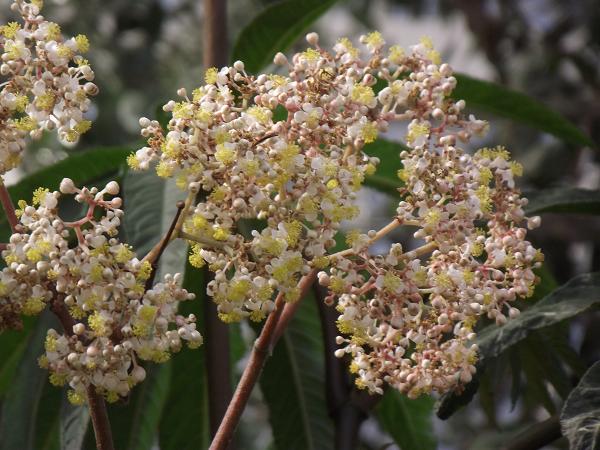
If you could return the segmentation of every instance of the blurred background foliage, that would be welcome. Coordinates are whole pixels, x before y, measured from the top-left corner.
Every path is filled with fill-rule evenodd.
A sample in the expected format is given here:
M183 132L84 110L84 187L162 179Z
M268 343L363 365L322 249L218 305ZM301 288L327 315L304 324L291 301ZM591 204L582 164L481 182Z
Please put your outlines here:
M459 89L476 114L491 121L491 132L479 145L504 144L524 166L523 191L531 193L530 211L543 213L543 226L531 233L532 240L547 256L540 287L529 307L533 311L501 336L489 328L478 339L486 350L478 377L463 394L443 398L437 411L433 400L426 398L413 402L388 391L382 401L347 400L360 410L359 449L439 449L543 448L568 448L566 437L560 439L559 415L568 394L590 396L589 386L598 386L598 368L589 371L575 391L585 371L600 358L600 315L594 305L598 300L598 276L581 275L599 271L600 179L600 3L593 0L452 0L349 0L322 2L323 14L310 28L320 33L323 46L330 47L341 35L355 39L367 30L379 29L388 42L409 46L428 34L444 59L462 74L494 82L542 103L532 103L528 98L465 78ZM158 107L174 96L178 87L192 88L202 83L202 34L203 6L201 0L46 0L46 17L60 24L66 34L87 33L93 46L89 55L101 91L90 113L95 125L75 149L64 148L50 135L29 147L23 166L6 177L15 198L26 198L37 185L55 186L64 175L83 183L115 176L122 182L129 224L124 229L130 244L153 242L161 233L160 227L140 229L139 222L159 224L179 195L154 176L141 180L125 173L122 158L140 145L138 117L155 117ZM321 325L315 299L306 299L286 336L278 346L243 417L235 446L241 449L333 448L332 409L326 398L333 388L326 372L327 328ZM51 319L43 317L38 323L29 323L24 334L5 334L0 339L0 449L77 449L94 447L85 411L65 405L58 389L50 387L35 363L42 342L40 331ZM203 350L176 356L171 364L156 369L127 404L110 407L118 449L180 449L205 448L209 439ZM370 229L387 222L394 209L393 182L397 146L379 142L368 151L385 155L383 167L392 164L360 194L362 215L348 227ZM241 32L261 11L280 2L268 0L229 0L227 41L235 43ZM245 324L231 328L232 386L240 375L255 330ZM204 300L202 281L188 270L185 283ZM245 48L239 41L234 54L253 59L254 48ZM571 424L582 410L571 406L562 412ZM181 247L165 262L181 269ZM11 19L7 1L0 7L0 23ZM400 232L391 238L411 247L411 236ZM131 199L149 197L162 199L150 207ZM320 2L297 0L296 8L316 8ZM541 311L561 312L558 318L539 319ZM296 33L291 50L305 46ZM577 448L593 448L593 442L584 439ZM388 138L393 141L403 130L391 129ZM560 290L554 289L575 278Z

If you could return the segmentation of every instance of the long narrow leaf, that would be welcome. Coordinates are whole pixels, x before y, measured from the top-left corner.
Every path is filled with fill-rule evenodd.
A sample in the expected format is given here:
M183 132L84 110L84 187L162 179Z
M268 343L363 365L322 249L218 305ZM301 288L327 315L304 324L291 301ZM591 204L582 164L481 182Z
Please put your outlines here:
M305 298L281 340L275 348L272 357L268 360L260 379L260 385L269 409L270 421L272 426L276 450L304 450L329 449L333 448L333 426L327 413L324 376L322 335L314 300Z
M547 212L573 213L584 214L600 214L600 191L596 190L589 190L577 188L561 187L543 190L528 192L524 195L528 198L529 202L525 209L529 215Z
M256 72L272 62L274 55L278 52L287 50L311 24L334 4L338 0L286 0L274 4L266 8L253 19L250 24L240 32L233 49L232 60L243 60L247 71Z
M458 83L451 96L457 99L464 99L469 107L476 107L495 115L507 118L553 135L558 138L575 145L594 146L590 138L564 117L538 101L522 93L507 88L492 82L476 79L464 74L455 74Z
M425 396L415 400L409 399L395 390L389 389L384 395L376 409L376 415L381 425L393 438L400 448L415 450L435 450L437 446L432 424L432 419L434 400Z
M176 201L185 195L174 188L171 183L164 181L148 170L148 172L129 173L124 177L123 190L125 217L123 229L127 242L133 246L140 257L147 252L161 239L174 215ZM172 361L158 365L146 364L147 378L140 385L134 388L128 405L117 404L110 407L109 412L116 448L130 450L151 450L157 438L159 426L169 392L172 369ZM173 249L169 247L160 260L158 279L162 274L180 272L185 260L181 255L173 255Z
M170 388L159 430L159 441L161 450L192 450L208 447L210 437L205 366L205 353L203 347L192 350L185 348L178 354L174 356L172 363L173 371L170 384ZM206 298L206 282L201 271L192 267L188 262L185 273L184 286L187 290L196 294L196 300L189 302L183 302L180 306L180 313L184 316L194 312L198 320L197 325L201 330L203 321L201 302L210 300Z
M40 431L45 424L40 424L38 420L38 412L43 394L47 384L47 372L38 366L37 359L43 352L43 345L47 329L58 325L49 312L45 312L37 322L35 329L27 343L27 351L19 363L16 375L3 403L0 424L0 450L34 450L40 447L36 443L36 439L42 435ZM59 409L60 401L54 406L54 410ZM44 420L51 420L47 415ZM59 391L59 389L48 386Z
M39 187L45 187L53 190L58 189L61 180L65 177L69 177L79 186L88 182L102 177L112 172L117 172L124 162L131 149L123 147L101 147L81 152L72 154L63 160L25 177L15 185L8 188L14 202L23 199L30 201L33 191ZM0 239L5 243L10 231L5 217L3 214L0 218Z
M568 438L571 450L596 450L600 449L600 362L596 362L585 374L577 386L571 393L566 401L560 417L562 432Z

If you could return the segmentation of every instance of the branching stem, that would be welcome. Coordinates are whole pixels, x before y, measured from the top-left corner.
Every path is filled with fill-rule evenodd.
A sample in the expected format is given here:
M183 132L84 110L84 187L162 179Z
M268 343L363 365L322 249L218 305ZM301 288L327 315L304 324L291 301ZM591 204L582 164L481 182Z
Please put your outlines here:
M260 334L254 344L249 360L219 428L210 446L210 450L224 450L232 438L246 404L264 366L266 359L270 354L277 340L281 335L285 326L291 319L295 310L292 305L285 303L283 294L279 293L275 301L275 308L269 315ZM309 290L316 277L316 271L312 271L301 279L298 286L300 290L300 300L304 297ZM278 326L281 321L282 326Z

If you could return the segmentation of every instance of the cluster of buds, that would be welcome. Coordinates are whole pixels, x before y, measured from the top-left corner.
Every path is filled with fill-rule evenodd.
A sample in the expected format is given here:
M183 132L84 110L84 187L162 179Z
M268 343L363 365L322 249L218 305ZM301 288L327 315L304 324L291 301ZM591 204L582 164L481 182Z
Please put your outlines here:
M400 244L393 244L386 255L369 255L369 246L377 234L350 232L347 240L353 250L331 258L331 270L319 274L319 281L329 289L327 303L334 304L339 312L338 327L342 335L336 340L343 347L336 351L337 357L352 356L350 371L355 373L357 387L381 394L384 382L413 398L434 391L443 393L471 380L477 358L474 325L484 315L501 325L520 313L510 302L531 296L537 280L533 270L541 265L543 257L526 239L524 206L526 202L515 187L514 178L522 173L522 166L509 159L509 153L502 147L481 149L472 156L463 149L471 137L486 132L486 123L463 115L464 101L454 101L448 97L456 83L448 64L440 64L427 41L413 47L411 55L385 58L377 49L370 63L389 84L377 95L383 110L393 113L399 109L409 123L405 140L409 148L399 154L404 168L397 174L402 183L396 217L391 227L405 226L415 228L414 236L423 245L405 252ZM539 225L539 216L526 220L530 229Z
M0 27L0 88L0 175L19 165L27 134L35 139L40 137L44 130L57 130L59 138L66 142L75 142L90 128L91 122L83 117L90 105L89 96L95 95L98 89L93 82L94 74L87 61L80 55L89 49L88 39L83 34L67 40L61 33L59 24L47 21L40 13L43 0L16 0L11 8L21 16L23 23L11 22Z
M482 149L472 156L463 149L473 135L484 135L488 123L464 115L465 101L453 101L450 96L457 83L449 66L439 62L439 55L426 38L406 53L396 45L386 50L382 36L376 32L360 38L368 51L365 59L347 38L339 40L331 54L320 47L315 32L306 36L312 47L289 60L279 53L273 62L282 67L283 74L249 76L242 63L206 72L206 85L193 91L191 98L181 89L182 102L171 101L163 108L172 114L166 133L157 121L141 118L142 134L149 144L130 157L130 166L144 169L157 159L156 173L164 177L175 177L179 186L190 191L182 236L192 242L191 262L198 266L208 263L216 278L208 285L223 320L260 319L272 308L275 290L291 301L297 299L299 277L314 269L330 269L319 273L319 281L330 290L326 300L340 311L337 356L352 355L351 370L358 386L381 394L384 381L412 397L435 390L442 393L472 379L477 353L473 328L478 318L486 315L500 325L520 312L509 303L531 294L537 279L532 270L541 264L542 256L525 238L523 205L527 204L515 187L514 179L522 170L504 148ZM400 154L404 168L399 172L401 200L391 229L402 225L416 228L414 236L424 244L406 253L398 243L386 255L370 256L369 245L384 233L348 234L349 251L327 256L341 222L356 216L355 196L365 177L373 173L379 159L368 157L362 150L394 121L407 123L406 142L409 148ZM244 235L245 219L260 219L263 228ZM529 228L539 225L539 217L528 220Z
M340 47L333 55L317 47L295 55L291 62L282 54L276 55L275 62L281 66L283 74L253 76L247 73L242 62L220 69L209 69L205 76L206 85L193 91L191 98L181 89L182 102L169 101L163 109L172 114L166 133L157 121L141 118L142 135L148 139L148 145L130 156L129 163L134 168L146 169L153 160L159 160L155 170L159 176L174 177L179 185L190 192L191 201L181 235L192 243L191 263L197 267L207 263L215 275L208 290L218 305L220 316L224 321L237 321L245 317L259 321L272 309L274 292L278 291L286 301L294 301L299 297L298 280L312 270L324 268L328 265L327 250L332 246L341 222L357 216L356 195L366 176L373 173L379 160L362 152L364 145L375 140L379 132L387 129L390 116L381 110L374 91L376 69L360 62L357 49L352 60ZM245 219L258 219L261 226L244 233ZM308 41L318 45L318 35L311 33Z
M39 188L34 194L31 206L21 200L17 212L20 222L2 254L7 266L0 274L0 329L18 326L18 316L39 314L48 304L62 322L64 333L49 329L46 341L46 353L40 359L40 365L49 369L51 382L58 385L69 384L72 390L68 397L76 404L85 400L85 389L92 385L110 401L126 395L133 386L144 379L145 373L137 360L167 361L171 353L181 350L183 339L191 348L202 344L202 338L196 327L194 316L184 317L176 314L179 301L193 299L194 295L179 287L180 275L167 275L161 283L151 286L153 271L150 261L138 259L130 247L117 239L122 214L118 183L111 181L102 189L78 189L70 179L63 179L58 193ZM77 221L67 222L59 218L57 208L61 194L73 194L76 201L87 206L87 214Z

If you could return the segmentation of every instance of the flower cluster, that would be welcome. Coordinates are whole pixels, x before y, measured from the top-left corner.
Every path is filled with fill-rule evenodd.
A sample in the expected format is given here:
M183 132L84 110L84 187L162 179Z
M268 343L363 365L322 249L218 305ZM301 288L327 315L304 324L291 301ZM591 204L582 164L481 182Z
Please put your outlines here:
M132 387L143 379L145 373L138 360L165 361L182 347L182 339L191 347L198 347L203 339L196 329L195 316L184 317L176 315L179 301L193 299L194 295L179 287L180 275L166 276L162 282L150 287L152 271L151 262L137 259L131 248L117 239L118 229L123 214L120 197L104 198L118 194L119 186L113 180L103 189L78 189L70 179L64 179L58 193L38 188L30 205L21 200L17 213L21 222L2 255L8 266L0 273L0 329L18 326L18 315L37 315L48 305L57 314L65 328L64 334L50 329L46 341L46 354L40 358L40 365L49 369L51 382L58 385L68 383L73 390L69 398L76 403L85 400L85 389L91 384L110 401L126 395ZM61 194L74 194L76 202L88 205L87 215L73 223L64 221L58 216L57 207Z
M60 139L67 142L75 142L90 128L91 122L83 117L90 104L89 96L95 95L99 91L93 82L94 74L87 61L80 55L89 49L88 39L83 34L69 39L63 38L59 24L47 21L40 13L43 0L16 0L11 8L20 14L23 23L11 22L0 27L0 76L2 81L0 93L0 175L17 166L25 145L25 139L28 134L33 138L39 138L44 130L57 130Z
M306 36L312 47L289 60L279 52L274 60L283 73L255 76L247 74L242 63L206 71L206 85L193 91L190 98L182 88L180 102L171 101L163 108L172 115L165 132L157 121L141 118L142 134L149 144L129 157L131 167L145 169L155 160L158 176L176 178L178 185L190 193L181 236L192 243L191 263L199 267L207 262L216 275L208 290L218 304L222 320L261 319L272 309L275 290L289 302L298 299L298 278L312 270L331 268L319 273L319 281L330 290L326 300L340 311L337 356L351 355L357 386L381 393L384 381L413 397L433 391L443 392L471 379L477 355L473 329L479 317L486 315L500 325L520 312L509 304L517 298L530 295L537 280L532 270L541 264L542 256L526 239L524 204L513 179L523 170L503 148L483 149L472 155L463 148L474 135L484 135L488 123L464 114L465 102L450 98L456 82L450 67L442 62L427 38L406 53L398 45L387 49L381 35L377 31L361 38L367 57L347 39L341 39L330 53L320 47L315 32ZM401 200L391 229L401 225L415 227L415 238L424 241L419 248L406 252L396 243L385 256L370 256L369 245L384 233L348 234L348 251L327 255L342 221L353 218L358 211L354 201L365 177L374 172L379 159L367 156L362 150L394 121L407 123L406 142L409 148L400 154L404 168L398 172ZM529 228L539 225L539 217L528 220Z
M526 202L515 187L514 178L522 173L520 164L509 160L509 153L502 147L481 149L471 156L462 147L473 135L485 132L486 123L463 115L464 101L450 100L449 95L456 83L449 66L438 64L427 41L413 47L410 55L398 57L397 67L390 68L391 59L380 58L383 74L387 70L399 76L387 80L388 86L379 92L378 99L390 113L400 108L408 124L406 140L409 149L400 153L403 167L398 174L402 184L394 226L416 227L414 237L422 242L421 247L405 252L400 244L394 244L386 255L372 256L368 250L374 234L351 233L347 236L354 253L333 258L330 273L320 272L319 281L329 288L328 303L335 303L339 313L338 326L343 336L338 337L337 356L352 355L351 371L356 374L357 387L381 394L384 381L412 397L433 391L445 392L471 380L477 357L474 326L481 316L486 316L500 325L519 314L519 310L509 304L517 299L531 296L537 279L532 270L540 266L543 256L525 239L526 231L521 225L525 220L523 208ZM528 228L539 226L539 216L527 221Z
M159 176L174 176L181 187L189 190L193 199L199 193L200 200L190 206L181 236L192 241L191 263L198 266L208 263L215 276L209 287L209 293L218 304L221 318L226 321L237 321L244 317L260 321L273 307L272 296L276 290L288 301L297 300L299 293L297 286L300 277L315 268L327 266L326 254L342 221L355 217L359 211L354 201L365 177L373 173L379 160L361 152L364 145L375 140L379 131L386 129L388 124L384 114L376 108L378 104L373 87L376 80L367 64L360 63L358 56L351 61L341 49L332 55L317 47L295 55L290 63L283 54L276 55L275 62L281 66L285 74L249 75L240 61L221 70L209 69L206 74L206 85L193 91L190 98L182 88L179 93L184 100L165 104L164 109L172 114L166 134L157 121L141 118L142 135L148 138L148 145L130 157L131 167L145 169L154 160L158 160L156 170ZM318 37L312 32L308 40L317 45ZM249 223L244 219L258 219L260 223Z

